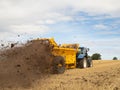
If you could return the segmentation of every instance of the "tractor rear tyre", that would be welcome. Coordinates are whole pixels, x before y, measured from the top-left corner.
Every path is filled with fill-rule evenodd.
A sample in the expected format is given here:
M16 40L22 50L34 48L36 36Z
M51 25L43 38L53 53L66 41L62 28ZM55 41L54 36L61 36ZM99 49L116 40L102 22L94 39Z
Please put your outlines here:
M88 64L87 66L87 58L85 56L83 59L79 61L79 67L82 68L87 68Z
M61 56L55 56L52 62L52 73L55 74L61 74L65 72L65 61L63 57Z

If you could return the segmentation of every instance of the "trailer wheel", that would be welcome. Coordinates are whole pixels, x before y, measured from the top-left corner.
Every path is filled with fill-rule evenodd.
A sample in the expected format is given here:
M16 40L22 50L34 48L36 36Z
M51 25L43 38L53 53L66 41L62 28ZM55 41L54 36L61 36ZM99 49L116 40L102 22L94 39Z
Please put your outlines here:
M83 59L79 61L79 67L82 68L87 68L87 58L85 56Z
M65 72L65 61L63 57L61 56L55 56L52 62L52 73L55 74L61 74Z

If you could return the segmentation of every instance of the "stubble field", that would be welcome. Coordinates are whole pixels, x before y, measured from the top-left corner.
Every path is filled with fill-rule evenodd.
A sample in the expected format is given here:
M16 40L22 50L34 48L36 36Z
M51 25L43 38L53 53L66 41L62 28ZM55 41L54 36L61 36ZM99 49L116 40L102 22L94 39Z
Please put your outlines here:
M73 69L67 70L64 74L58 75L52 75L48 78L44 80L43 79L42 87L35 87L35 90L120 90L120 61L106 60L97 60L99 61L94 61L94 66L92 68L80 69ZM39 84L35 84L38 86L39 86Z

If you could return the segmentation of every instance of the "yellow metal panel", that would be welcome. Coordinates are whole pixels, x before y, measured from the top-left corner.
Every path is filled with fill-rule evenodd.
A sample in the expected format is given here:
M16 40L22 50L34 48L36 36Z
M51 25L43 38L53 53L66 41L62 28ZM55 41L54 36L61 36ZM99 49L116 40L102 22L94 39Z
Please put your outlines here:
M64 44L60 46L58 46L54 39L55 38L41 38L43 39L38 38L38 39L35 40L41 40L43 44L44 43L49 43L52 47L53 45L53 51L52 52L54 56L63 56L65 59L66 68L76 68L76 53L80 50L78 49L79 45L80 44Z
M76 66L76 54L77 50L76 49L66 48L59 48L55 47L53 50L53 54L56 56L63 56L65 59L65 61L67 68L75 68Z

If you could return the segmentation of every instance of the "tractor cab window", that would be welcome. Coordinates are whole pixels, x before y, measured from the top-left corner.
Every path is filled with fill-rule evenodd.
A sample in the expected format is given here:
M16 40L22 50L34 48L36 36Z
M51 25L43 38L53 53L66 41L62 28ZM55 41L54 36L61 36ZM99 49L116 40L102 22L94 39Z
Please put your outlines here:
M79 49L80 53L81 54L85 54L90 50L87 48L83 47L79 47L80 51Z
M83 47L79 47L79 51L81 52L78 53L83 54L84 54L84 48Z

